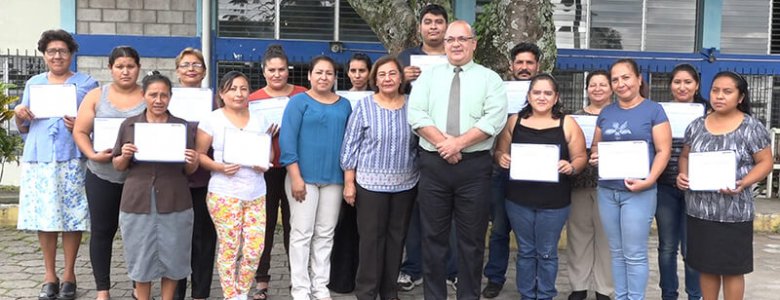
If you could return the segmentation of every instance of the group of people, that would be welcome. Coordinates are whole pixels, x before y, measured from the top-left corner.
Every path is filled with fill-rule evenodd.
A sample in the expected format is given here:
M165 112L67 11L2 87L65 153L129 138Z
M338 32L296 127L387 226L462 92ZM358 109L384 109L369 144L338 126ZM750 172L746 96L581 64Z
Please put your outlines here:
M330 299L330 291L353 292L357 299L398 299L398 292L423 285L425 299L447 299L447 284L455 287L458 299L495 298L503 289L509 257L509 234L513 231L518 244L516 285L521 299L551 299L557 295L558 243L563 227L567 227L570 300L586 299L589 289L600 299L644 299L649 274L647 241L653 217L658 223L662 299L678 298L677 249L685 257L685 289L690 299L717 299L722 287L725 299L742 299L745 274L752 271L752 222L755 211L750 187L771 172L772 160L767 129L751 115L747 80L729 70L715 75L708 103L699 94L700 78L694 66L684 64L674 68L670 82L673 101L702 103L705 111L687 127L683 138L672 138L670 122L661 105L649 99L638 65L630 59L618 59L609 70L591 70L585 79L589 104L572 115L563 112L558 82L552 75L539 72L540 49L532 43L520 43L511 50L511 80L530 81L525 106L519 111L508 111L505 83L497 73L474 62L477 39L469 23L461 21L448 22L446 10L437 5L427 5L420 14L421 45L373 62L366 55L354 55L345 68L355 91L371 89L369 96L350 100L333 92L338 66L330 56L314 56L308 68L309 89L288 83L288 60L281 46L270 46L261 60L267 85L253 92L246 75L233 70L222 76L216 88L215 110L199 122L188 122L168 112L173 87L200 87L207 67L200 51L187 47L176 57L176 83L154 71L137 83L142 60L132 47L116 46L107 60L113 81L100 87L89 75L68 70L78 46L65 30L44 31L38 44L50 71L29 79L22 101L15 109L16 124L24 136L18 229L37 231L44 259L45 274L39 300L76 298L74 264L83 231L90 231L90 258L99 299L110 299L112 243L118 227L122 233L125 261L136 299L151 299L151 282L161 280L161 299L184 299L189 276L192 299L208 299L215 264L225 299L269 299L270 261L278 215L281 211L284 243L289 259L291 296L295 299ZM143 123L174 123L186 127L185 160L175 163L137 160L136 127ZM599 142L645 141L649 157L646 178L598 179ZM735 188L712 191L689 190L689 153L734 150L737 168ZM552 182L510 179L514 144L554 145L558 149L557 180ZM41 84L75 84L79 114L60 118L36 118L30 108L29 86ZM240 165L223 160L228 132L244 130L272 136L271 147L255 151L269 153L269 167ZM94 118L124 118L113 149L93 149ZM279 125L249 110L249 102L289 98ZM409 63L412 55L445 55L448 63L422 69ZM591 146L575 115L597 116ZM59 232L63 236L64 270L60 278L56 272L55 257ZM488 262L483 263L488 223L490 227Z

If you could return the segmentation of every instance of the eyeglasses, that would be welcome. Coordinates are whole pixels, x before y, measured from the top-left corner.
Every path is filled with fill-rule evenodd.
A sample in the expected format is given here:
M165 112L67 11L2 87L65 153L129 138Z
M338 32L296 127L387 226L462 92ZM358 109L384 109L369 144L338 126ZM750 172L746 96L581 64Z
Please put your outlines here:
M457 37L448 37L444 39L444 42L448 44L452 44L456 42L456 41L461 44L463 44L469 41L474 39L474 36L459 36Z
M47 49L44 51L47 56L53 57L57 55L58 54L60 54L61 57L65 57L69 55L70 55L70 51L68 49L60 48L50 48L52 49Z
M177 66L180 68L187 69L191 67L195 69L202 69L204 68L204 64L200 63L182 63Z

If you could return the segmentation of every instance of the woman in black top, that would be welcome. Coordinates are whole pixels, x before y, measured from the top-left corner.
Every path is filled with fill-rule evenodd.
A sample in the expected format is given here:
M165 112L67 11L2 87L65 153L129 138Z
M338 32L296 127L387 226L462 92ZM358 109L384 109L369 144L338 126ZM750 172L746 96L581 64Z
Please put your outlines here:
M510 180L507 186L506 210L512 229L515 233L519 249L516 265L517 272L516 284L523 299L552 299L556 294L555 283L558 266L557 244L563 226L568 216L571 197L571 181L570 177L585 167L587 160L584 134L572 117L562 114L557 83L550 74L540 74L532 78L528 94L528 105L516 115L510 117L498 140L494 156L497 163L503 168L509 168L511 160L510 153L510 145L514 143L531 144L546 144L557 145L560 152L560 159L557 165L558 182L542 182L526 180Z

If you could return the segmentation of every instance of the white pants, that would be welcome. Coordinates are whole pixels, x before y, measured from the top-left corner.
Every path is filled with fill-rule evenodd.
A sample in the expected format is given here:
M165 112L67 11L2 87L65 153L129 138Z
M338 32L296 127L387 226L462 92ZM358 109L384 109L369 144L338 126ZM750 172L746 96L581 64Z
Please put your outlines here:
M330 259L335 228L337 224L341 206L343 185L333 184L324 185L306 184L306 196L304 201L300 202L294 199L291 190L291 180L289 176L285 178L285 187L290 207L290 221L291 227L289 253L291 277L291 294L294 300L303 300L329 298L330 294L327 286L330 274Z
M614 290L611 273L611 259L608 241L600 219L596 188L578 188L572 190L571 209L567 225L567 248L565 252L567 257L569 280L573 291L586 290L595 291L604 295L610 295Z

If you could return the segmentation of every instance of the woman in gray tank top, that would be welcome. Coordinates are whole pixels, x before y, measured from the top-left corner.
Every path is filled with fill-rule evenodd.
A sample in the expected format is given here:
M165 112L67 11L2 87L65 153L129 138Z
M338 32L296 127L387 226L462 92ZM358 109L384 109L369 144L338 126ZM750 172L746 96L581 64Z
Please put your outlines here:
M140 58L136 50L127 46L118 46L112 50L109 60L109 66L112 78L112 82L88 93L78 112L73 132L74 139L81 152L87 157L87 173L85 183L91 222L90 259L95 279L98 299L110 299L110 267L112 252L112 243L118 227L119 207L126 172L116 171L111 163L112 149L94 149L92 137L94 133L94 122L96 118L123 118L139 114L146 108L141 88L137 83L140 67Z

